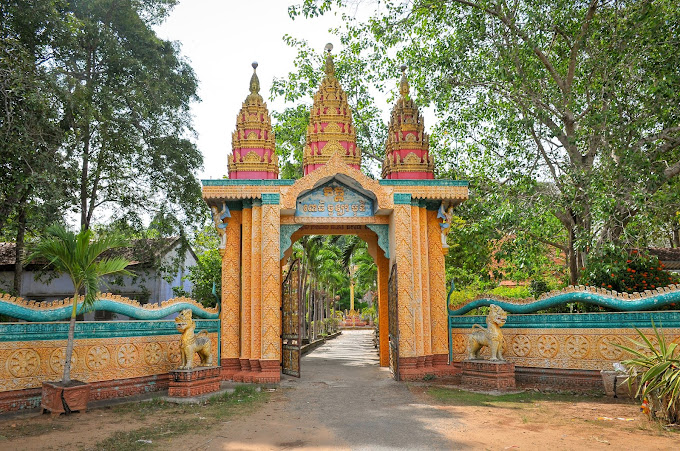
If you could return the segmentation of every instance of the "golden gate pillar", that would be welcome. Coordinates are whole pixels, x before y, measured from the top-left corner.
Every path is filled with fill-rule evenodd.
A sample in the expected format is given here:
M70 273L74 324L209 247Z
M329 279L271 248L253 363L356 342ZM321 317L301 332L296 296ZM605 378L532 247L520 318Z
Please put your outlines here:
M280 216L279 207L280 195L276 193L262 193L262 246L261 250L262 258L262 307L261 311L262 327L260 370L261 372L255 375L253 381L260 383L278 382L280 378L281 344L281 277L280 254Z
M445 262L444 257L447 250L443 248L441 227L437 212L428 210L427 215L428 254L430 301L431 346L433 357L433 366L435 374L442 374L448 371L448 314L446 304Z
M241 214L242 218L241 237L241 278L240 309L240 370L233 375L233 380L241 382L247 382L252 381L251 368L251 329L251 316L250 312L251 304L251 282L252 224L252 201L248 200L242 202L243 208Z
M222 256L221 301L221 311L220 315L221 323L221 375L223 379L229 379L240 369L239 356L240 284L240 265L233 263L240 262L240 242L241 216L240 211L232 211L231 216L226 225L226 242L220 252Z
M398 336L398 370L400 379L414 379L418 376L417 363L417 341L416 311L419 307L415 294L413 263L413 252L411 198L411 194L405 193L394 193L394 209L390 226L394 239L394 262L397 266L396 276L397 280L397 310L399 335ZM389 302L396 301L390 298Z

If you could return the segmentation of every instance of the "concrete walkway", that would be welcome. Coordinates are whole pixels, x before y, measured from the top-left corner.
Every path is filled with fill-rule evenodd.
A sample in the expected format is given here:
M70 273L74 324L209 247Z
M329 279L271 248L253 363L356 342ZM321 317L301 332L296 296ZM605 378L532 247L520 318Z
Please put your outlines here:
M339 337L328 342L302 359L301 378L283 376L278 392L284 392L275 397L268 406L253 415L230 422L204 449L336 449L379 450L402 449L415 450L452 449L461 447L445 438L444 429L456 426L458 422L448 412L420 403L403 382L394 382L388 368L379 368L377 352L373 346L371 331L345 331Z

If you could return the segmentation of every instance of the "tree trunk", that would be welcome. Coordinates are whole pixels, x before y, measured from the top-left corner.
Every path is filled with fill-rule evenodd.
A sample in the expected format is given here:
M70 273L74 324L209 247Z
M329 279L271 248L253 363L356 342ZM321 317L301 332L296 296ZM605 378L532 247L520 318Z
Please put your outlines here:
M81 172L80 191L81 215L81 229L84 230L90 228L87 220L88 216L88 187L89 157L90 147L89 126L89 122L86 126L86 128L83 145L84 146L83 153L83 159Z
M678 228L673 230L673 237L671 243L671 247L676 248L680 247L680 228Z
M578 260L578 256L576 251L574 247L575 235L573 226L568 229L568 241L567 246L568 250L567 253L569 272L569 281L570 285L577 285L579 276Z
M71 371L71 359L73 354L74 340L74 335L76 318L78 301L78 294L76 293L73 299L73 305L72 314L70 319L68 335L67 344L65 355L63 378L62 379L63 383L66 384L70 383L71 379L70 373Z
M17 219L17 230L15 252L15 261L14 270L13 291L16 297L20 297L21 295L23 270L23 265L24 243L26 223L26 211L27 191L21 198L19 211Z

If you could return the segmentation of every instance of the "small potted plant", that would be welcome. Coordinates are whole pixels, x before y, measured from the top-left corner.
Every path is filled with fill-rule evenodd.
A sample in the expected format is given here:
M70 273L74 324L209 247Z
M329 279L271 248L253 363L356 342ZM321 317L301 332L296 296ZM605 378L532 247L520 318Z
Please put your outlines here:
M49 227L46 232L46 237L37 243L26 260L29 262L39 258L45 259L52 268L69 276L74 286L73 306L70 319L62 380L57 382L43 382L41 403L44 410L48 410L54 415L86 410L91 386L84 382L71 379L71 360L73 355L75 324L81 292L84 293L81 310L91 308L95 302L102 276L131 275L125 268L131 263L122 257L103 258L102 254L107 250L124 246L125 242L122 238L112 235L95 238L93 232L88 229L81 230L78 234L68 230L61 225L56 224Z

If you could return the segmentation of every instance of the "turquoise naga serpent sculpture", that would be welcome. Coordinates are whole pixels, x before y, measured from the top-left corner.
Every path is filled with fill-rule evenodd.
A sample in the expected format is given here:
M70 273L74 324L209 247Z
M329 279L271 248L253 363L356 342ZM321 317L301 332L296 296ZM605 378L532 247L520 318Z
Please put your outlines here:
M196 318L207 319L219 319L219 308L207 308L192 299L180 297L165 301L160 304L141 304L137 301L111 294L107 293L99 295L91 310L104 310L142 320L159 320L186 309L190 309ZM0 298L0 314L25 321L36 322L44 322L65 320L69 318L71 314L73 302L72 298L50 302L42 302L30 301L3 294ZM83 301L79 301L79 312Z
M524 299L511 299L506 297L491 295L480 295L453 310L449 309L449 315L453 316L462 315L474 309L495 304L507 312L514 314L527 314L572 302L581 302L601 306L623 312L652 310L680 302L680 285L672 285L655 290L648 290L644 292L632 293L619 293L594 287L578 286L569 286L562 290L546 293L537 299L530 298ZM454 288L453 283L447 297L447 306L450 306L450 298Z

